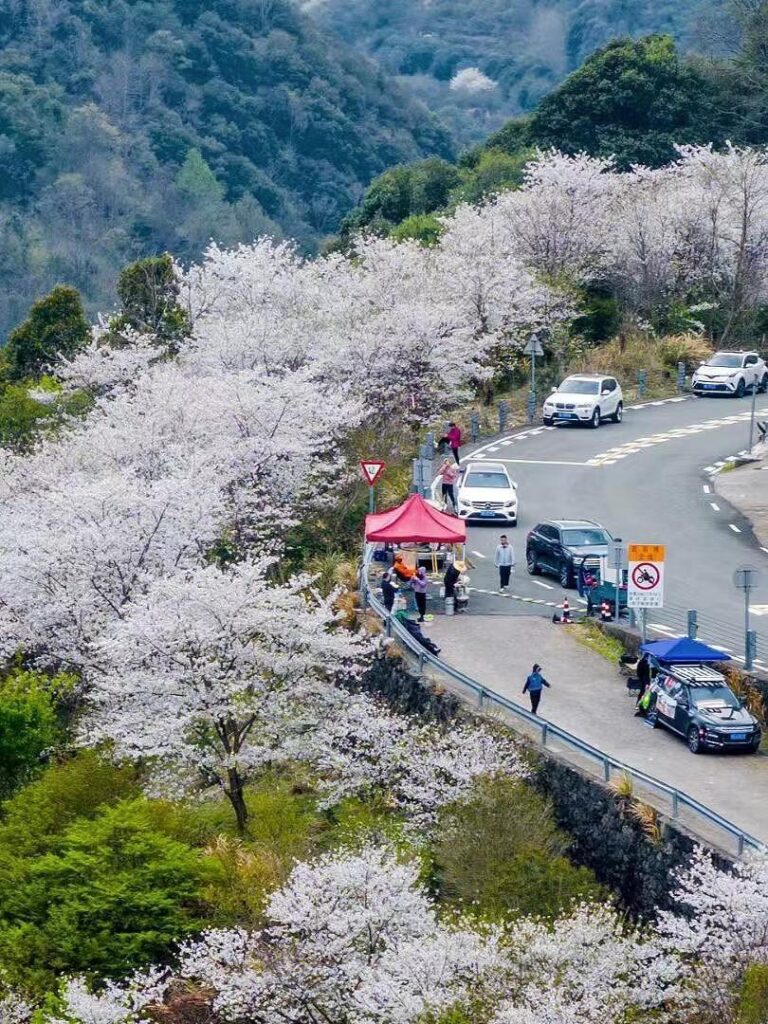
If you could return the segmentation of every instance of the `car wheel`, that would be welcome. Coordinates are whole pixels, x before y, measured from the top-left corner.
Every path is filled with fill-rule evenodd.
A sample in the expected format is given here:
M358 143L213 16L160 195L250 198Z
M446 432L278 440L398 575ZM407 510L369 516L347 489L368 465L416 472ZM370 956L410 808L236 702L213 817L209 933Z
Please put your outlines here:
M526 555L527 571L532 575L536 575L540 574L540 569L537 562L536 557L533 551L528 551Z
M612 416L613 422L618 424L622 421L623 415L623 402L620 401L615 412Z
M543 416L542 421L545 426L552 426L554 423L554 419L551 417L544 417Z
M737 398L743 398L745 394L746 390L744 379L740 378L735 394Z
M593 429L597 429L600 425L601 420L601 416L599 407L596 407L592 415L590 422L590 427Z
M757 753L760 748L761 742L761 736L758 735L751 743L749 747L749 753Z
M758 387L758 393L766 393L768 390L768 373L763 375L763 376Z
M690 751L695 754L701 753L702 749L698 727L692 726L688 729L687 739L687 743Z
M567 561L561 561L558 576L561 587L565 589L571 588L573 584L572 572L571 567Z

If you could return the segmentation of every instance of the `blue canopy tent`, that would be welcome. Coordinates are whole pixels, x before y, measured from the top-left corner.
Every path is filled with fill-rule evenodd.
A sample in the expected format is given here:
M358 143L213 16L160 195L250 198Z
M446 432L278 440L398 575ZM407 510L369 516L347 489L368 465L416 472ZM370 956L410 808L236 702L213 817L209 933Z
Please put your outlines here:
M683 637L643 643L640 650L651 655L659 661L668 664L693 664L711 662L718 662L731 660L730 656L724 652L711 647L699 641Z

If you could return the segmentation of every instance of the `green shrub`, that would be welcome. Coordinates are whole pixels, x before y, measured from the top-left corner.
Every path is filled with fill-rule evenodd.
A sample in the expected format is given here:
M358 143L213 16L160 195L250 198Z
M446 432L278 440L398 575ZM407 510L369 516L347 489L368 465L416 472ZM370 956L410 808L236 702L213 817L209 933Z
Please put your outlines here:
M755 963L746 968L739 999L736 1024L764 1024L768 1017L768 964Z
M92 819L102 808L140 793L134 766L118 767L100 758L96 752L84 750L68 760L49 766L38 779L27 785L4 803L2 809L3 819L0 825L0 880L8 859L26 858L48 850L57 837L76 819ZM2 900L2 881L0 881L0 904Z
M662 339L658 344L658 351L662 364L668 368L676 370L679 362L684 362L688 371L695 369L702 361L706 361L712 353L711 347L706 339L694 334L677 334Z
M57 681L33 672L14 671L0 683L0 799L8 796L40 767L42 754L60 740L61 732L56 711ZM65 677L59 677L58 684L66 687L70 681Z
M31 308L28 318L10 334L5 351L8 376L14 380L39 376L45 366L55 363L60 355L70 357L87 344L90 336L90 329L78 291L71 287L58 285L45 297L36 302Z
M201 927L201 890L218 870L214 862L158 829L151 802L139 798L106 808L94 820L80 819L68 826L48 853L20 863L15 886L4 890L0 918L0 955L10 984L39 995L53 987L56 975L83 973L93 980L121 976L148 962L164 959L172 942Z
M425 246L433 246L437 244L444 230L443 224L432 214L415 214L406 218L391 231L391 236L398 241L403 241L409 239L415 239Z
M440 890L444 899L466 907L488 919L497 920L527 913L556 918L575 901L598 898L603 894L589 869L575 867L564 856L568 842L555 826L549 803L523 782L501 779L482 783L469 800L453 806L443 815L435 846L435 859Z

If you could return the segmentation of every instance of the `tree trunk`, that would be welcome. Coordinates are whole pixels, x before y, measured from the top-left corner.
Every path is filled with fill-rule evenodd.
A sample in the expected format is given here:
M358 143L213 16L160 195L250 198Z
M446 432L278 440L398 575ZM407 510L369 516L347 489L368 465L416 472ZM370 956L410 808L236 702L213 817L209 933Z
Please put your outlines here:
M232 805L236 818L238 831L242 834L245 832L248 818L248 812L243 793L243 783L236 768L231 768L227 770L228 780L228 786L225 787L225 792Z

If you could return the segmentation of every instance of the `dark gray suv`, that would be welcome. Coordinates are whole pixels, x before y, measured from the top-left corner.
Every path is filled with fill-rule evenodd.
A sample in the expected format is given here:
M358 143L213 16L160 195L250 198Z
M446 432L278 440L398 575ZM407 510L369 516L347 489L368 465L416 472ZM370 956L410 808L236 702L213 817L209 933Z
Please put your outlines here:
M610 544L613 539L606 529L596 522L581 520L553 520L540 523L531 530L526 538L526 559L528 571L532 576L543 572L556 576L563 588L574 587L578 569L582 566L594 570L599 568L601 555L608 554Z

